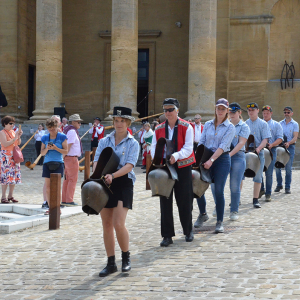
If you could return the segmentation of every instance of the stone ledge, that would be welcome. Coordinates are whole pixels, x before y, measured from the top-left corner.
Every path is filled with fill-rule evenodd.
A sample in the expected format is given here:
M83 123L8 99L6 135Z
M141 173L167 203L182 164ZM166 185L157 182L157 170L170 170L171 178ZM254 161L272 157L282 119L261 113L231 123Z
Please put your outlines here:
M270 24L273 22L274 18L274 16L270 15L259 15L255 16L239 16L231 17L230 20L230 25L240 25L257 24Z
M139 30L138 32L138 36L139 38L143 37L150 38L158 38L161 34L162 32L159 30ZM111 38L111 31L105 30L107 31L100 31L99 33L99 37L104 38Z

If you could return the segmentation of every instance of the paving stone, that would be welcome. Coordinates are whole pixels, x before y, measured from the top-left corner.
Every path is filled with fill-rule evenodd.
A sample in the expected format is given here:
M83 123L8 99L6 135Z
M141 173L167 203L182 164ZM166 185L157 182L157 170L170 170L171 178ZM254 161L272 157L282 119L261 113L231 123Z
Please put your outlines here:
M102 224L99 216L87 216L83 213L70 218L61 220L61 226L59 230L48 231L47 224L6 235L0 235L0 277L13 279L0 281L0 299L59 299L63 300L102 299L216 299L300 299L300 278L298 250L300 246L299 220L298 213L300 206L298 199L300 188L296 183L300 181L300 171L293 171L292 195L276 193L269 204L261 200L262 207L259 211L252 208L252 193L253 181L246 179L242 192L242 204L240 208L240 218L238 222L228 221L230 192L227 182L225 193L226 201L224 223L225 228L237 227L227 233L217 235L210 231L195 232L195 240L191 243L185 243L178 215L178 210L174 200L174 215L175 231L174 244L166 248L161 248L159 198L151 198L151 191L145 191L145 175L137 168L137 181L135 187L133 210L128 212L127 225L130 235L130 245L132 269L128 275L119 271L105 278L99 278L98 273L106 265L106 256L102 236ZM14 196L25 204L41 204L43 181L41 177L41 167L37 166L33 171L26 170L22 165L22 187L16 187ZM207 211L210 218L204 225L214 228L216 220L211 214L214 208L214 203L210 189L206 193ZM79 180L77 184L74 201L81 204L80 185L83 180L83 173L79 173ZM116 242L116 259L119 270L121 265L121 252ZM193 222L198 217L198 208L194 200Z

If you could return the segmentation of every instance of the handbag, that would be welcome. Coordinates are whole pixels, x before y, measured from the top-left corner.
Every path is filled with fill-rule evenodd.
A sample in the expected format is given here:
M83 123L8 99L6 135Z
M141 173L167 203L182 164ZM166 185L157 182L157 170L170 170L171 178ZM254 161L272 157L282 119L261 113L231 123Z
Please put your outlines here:
M13 151L13 159L16 164L19 163L23 162L24 160L22 152L20 148L18 147L20 146L15 145ZM10 138L12 139L12 138L8 132L7 132Z
M13 159L15 162L16 163L20 163L24 161L23 155L21 149L19 148L20 147L15 145L13 151Z
M61 163L59 162L47 162L46 164L49 170L51 171L55 171L60 167Z

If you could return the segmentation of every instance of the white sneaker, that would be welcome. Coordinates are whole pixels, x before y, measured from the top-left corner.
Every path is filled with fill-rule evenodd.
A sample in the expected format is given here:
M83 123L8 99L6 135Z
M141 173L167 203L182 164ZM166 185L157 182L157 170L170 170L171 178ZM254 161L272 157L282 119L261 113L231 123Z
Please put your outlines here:
M216 207L215 207L213 212L212 215L214 217L218 216L217 215L216 211Z
M231 221L235 221L239 219L238 212L231 212L230 215L230 219Z

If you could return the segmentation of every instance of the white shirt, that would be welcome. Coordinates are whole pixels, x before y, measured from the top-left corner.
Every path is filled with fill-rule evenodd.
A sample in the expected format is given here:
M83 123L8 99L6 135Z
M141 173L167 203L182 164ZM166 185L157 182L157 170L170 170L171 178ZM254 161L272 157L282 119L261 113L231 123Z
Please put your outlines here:
M140 144L143 144L145 142L143 137L145 132L147 131L144 129L140 132L139 131L139 135L138 135L140 140Z
M199 125L195 123L195 143L199 143L201 136L201 122Z
M75 130L73 129L74 130L69 130L66 135L67 137L67 142L68 144L72 144L68 153L67 156L76 156L80 157L81 155L81 150L80 141Z
M172 155L175 159L175 161L180 160L187 158L192 154L193 150L194 131L191 125L189 125L187 130L186 132L185 143L181 149L177 152L173 153ZM152 158L154 158L155 150L157 142L156 139L156 134L154 133L151 146L151 154ZM168 125L169 140L172 140L173 135L174 131L174 127L172 130ZM166 150L165 148L164 155L164 159L166 156Z
M96 130L94 138L97 138L103 131L103 127L100 127L100 123L96 128ZM93 133L94 126L92 126L89 131L90 134L94 134Z
M41 141L42 136L45 135L45 130L40 130L39 132L34 135L34 137L36 140L37 141Z

